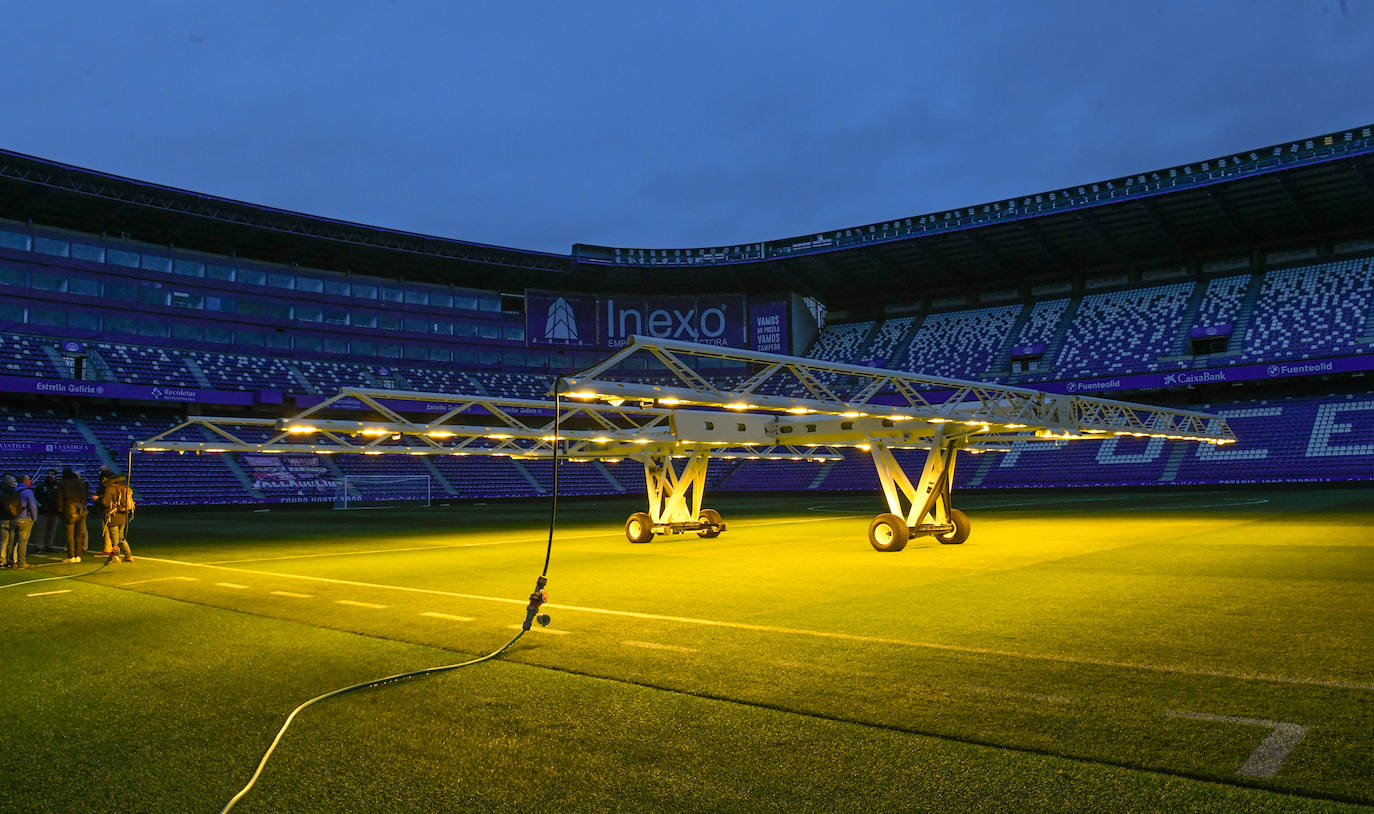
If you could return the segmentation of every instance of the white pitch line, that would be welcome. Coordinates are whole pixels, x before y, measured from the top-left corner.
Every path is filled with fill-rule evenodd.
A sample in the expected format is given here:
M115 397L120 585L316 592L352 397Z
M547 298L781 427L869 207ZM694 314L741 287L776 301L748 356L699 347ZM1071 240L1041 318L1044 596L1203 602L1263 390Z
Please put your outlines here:
M437 612L422 612L419 616L458 622L469 622L474 621L474 617L469 617L443 613Z
M344 599L338 599L334 603L348 606L375 609L382 609L387 607L386 605L374 603Z
M331 552L199 562L193 564L208 566L281 561L288 560L428 551L444 551L462 548L545 542L548 537L539 537L481 542L431 545L337 552ZM808 523L865 517L870 515L853 514L842 517L812 518L802 518L752 523L735 523L731 526L739 528ZM577 535L560 535L555 537L555 541L590 539L620 536L614 532Z
M1239 775L1256 778L1273 778L1278 772L1286 758L1307 733L1307 726L1295 723L1193 712L1171 710L1164 713L1169 717L1217 722L1272 729L1270 733L1235 772Z
M40 592L25 594L29 598L71 593L71 589L61 589L52 591Z
M234 589L247 589L249 586L237 583L223 582L217 582L216 586Z
M699 652L697 649L688 647L633 640L622 640L621 644L627 646L648 649L669 651L683 653L694 653Z
M311 598L314 596L310 594L290 592L286 591L275 590L268 592L272 595L295 598Z
M196 581L196 578L183 576L174 576L170 577L155 578L122 583L120 585L125 587L129 586L166 581Z
M1171 665L1149 664L1065 655L1029 653L999 649L871 636L838 632L765 625L548 603L547 607L561 610L665 622L872 644L877 644L1059 663L1114 668L1180 675L1187 675L1374 692L1374 683L1302 678L1260 673L1251 674ZM144 556L145 560L280 578L442 596L524 606L526 599L487 596L431 589L213 565Z
M536 625L531 628L532 631L543 634L564 635L568 635L570 631L540 626ZM518 630L522 630L522 625L517 624L507 625L508 629Z
M1067 696L994 688L977 685L965 685L965 689L980 694L1014 698L1021 698L1059 704L1070 704L1077 703L1079 699Z

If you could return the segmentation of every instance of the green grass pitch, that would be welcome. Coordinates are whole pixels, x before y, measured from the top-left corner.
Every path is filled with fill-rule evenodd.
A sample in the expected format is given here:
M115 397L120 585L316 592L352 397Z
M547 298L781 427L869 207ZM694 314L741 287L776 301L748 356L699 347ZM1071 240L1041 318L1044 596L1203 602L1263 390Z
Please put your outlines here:
M623 521L643 500L564 501L550 566L551 627L528 634L497 661L329 700L304 712L240 811L1348 811L1374 807L1374 489L1298 489L1200 492L1024 492L960 496L975 530L962 547L918 538L899 554L873 552L864 532L881 505L876 495L726 498L715 501L731 528L714 541L679 535L636 546L623 539ZM409 510L141 513L130 530L139 560L78 578L0 589L0 811L217 811L246 780L288 711L307 698L351 683L483 655L513 637L544 556L546 501ZM99 559L2 573L0 583L91 571Z

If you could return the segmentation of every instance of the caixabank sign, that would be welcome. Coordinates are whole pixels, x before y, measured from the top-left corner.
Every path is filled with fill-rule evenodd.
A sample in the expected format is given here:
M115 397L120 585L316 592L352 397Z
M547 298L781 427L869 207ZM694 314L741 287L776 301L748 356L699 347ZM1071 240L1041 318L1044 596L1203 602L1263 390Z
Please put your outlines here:
M548 292L528 291L526 295L527 337L531 345L617 348L625 345L636 333L656 338L738 347L744 347L747 341L745 297L737 294L680 297L586 296Z

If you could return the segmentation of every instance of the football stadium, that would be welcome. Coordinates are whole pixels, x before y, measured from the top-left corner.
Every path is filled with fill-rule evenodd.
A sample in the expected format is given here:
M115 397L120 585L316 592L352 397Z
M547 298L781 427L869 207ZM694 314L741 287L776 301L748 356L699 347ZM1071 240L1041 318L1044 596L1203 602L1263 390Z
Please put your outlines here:
M521 250L335 221L0 150L0 470L41 489L125 476L137 508L48 508L1 578L7 765L1 809L19 811L247 810L1093 810L1358 811L1374 804L1374 270L1374 132L1360 126L1072 186L751 244L673 248L574 244L566 254ZM126 518L127 556L107 555L102 509Z

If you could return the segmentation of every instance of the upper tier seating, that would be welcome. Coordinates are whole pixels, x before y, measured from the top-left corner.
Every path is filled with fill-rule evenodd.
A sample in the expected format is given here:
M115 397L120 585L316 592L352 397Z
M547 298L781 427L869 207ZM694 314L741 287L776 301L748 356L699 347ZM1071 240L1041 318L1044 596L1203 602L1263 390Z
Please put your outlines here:
M4 375L37 378L62 378L41 347L45 340L32 336L12 334L0 334L0 375Z
M1310 357L1364 351L1354 340L1362 333L1369 315L1372 282L1370 259L1361 259L1273 271L1266 274L1243 343L1243 361L1262 361Z
M483 389L464 371L449 367L439 367L427 368L413 367L400 371L414 390L426 392L480 394Z
M243 390L274 389L289 393L301 390L294 380L286 363L280 359L263 356L254 357L206 352L188 352L184 354L195 359L214 389Z
M340 387L374 387L363 365L306 359L298 359L291 362L321 395L334 395Z
M1070 303L1069 298L1036 302L1027 321L1023 326L1013 344L1018 345L1047 344L1051 341Z
M553 385L551 379L547 377L519 374L483 371L474 371L469 374L492 396L499 396L532 399L547 399Z
M1250 275L1244 274L1227 277L1216 278L1210 281L1205 292L1194 327L1217 327L1235 322L1250 282Z
M1009 305L961 311L946 312L929 315L916 333L907 352L903 369L923 375L951 378L981 378L988 369L994 356L1004 345L1023 305Z
M101 342L92 346L109 367L119 381L136 384L193 387L198 384L180 356L162 349L136 345L116 344Z
M916 317L904 317L893 319L888 319L882 323L866 351L861 355L861 360L871 360L882 366L891 366L894 362L893 356L901 339L906 335Z
M1055 367L1055 375L1062 378L1080 376L1152 371L1162 369L1158 357L1169 352L1181 328L1181 323L1193 286L1192 281L1140 289L1130 289L1084 297L1071 325ZM1185 363L1179 362L1166 367L1183 367Z
M848 363L856 361L864 340L873 327L873 322L826 325L817 336L812 345L805 355L809 358Z

